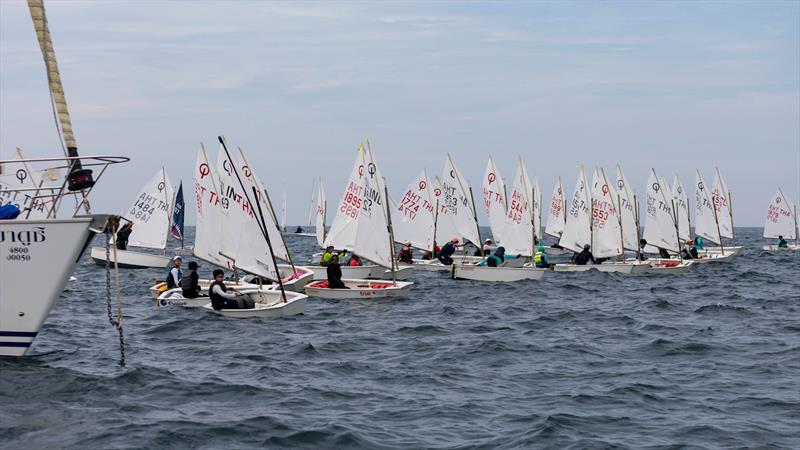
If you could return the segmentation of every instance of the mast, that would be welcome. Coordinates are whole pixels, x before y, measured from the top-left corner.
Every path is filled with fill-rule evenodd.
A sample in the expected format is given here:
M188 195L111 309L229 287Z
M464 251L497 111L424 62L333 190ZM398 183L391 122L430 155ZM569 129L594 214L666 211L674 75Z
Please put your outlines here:
M167 214L167 234L165 239L163 251L163 255L166 256L166 249L168 244L171 226L172 216L173 211L172 210L174 206L174 201L170 202L168 198L166 193L167 183L165 169L162 165L162 182L164 186L164 193L165 201L167 204L168 213Z
M731 221L731 225L732 245L734 246L736 245L734 229L733 222L732 201L732 196L729 191L727 194L728 198L729 212Z
M635 193L634 196L634 219L636 231L636 236L637 242L636 240L637 250L637 259L641 261L642 251L643 249L640 243L641 242L641 238L640 221L638 199Z
M260 220L256 220L262 234L267 243L270 253L271 258L277 274L276 278L280 288L283 303L287 302L283 284L280 274L277 267L277 263L270 238L267 232L266 225L260 202L256 201ZM241 178L236 167L228 150L223 137L221 136L217 136L227 156L233 171L242 189L246 199L251 206L252 204L249 195ZM254 182L253 193L257 201L258 190Z
M384 209L387 219L387 227L389 235L389 246L390 252L391 266L392 282L396 287L396 264L393 231L391 219L391 215L389 210L388 193L388 189L386 185L386 181L384 176L384 185L385 205Z
M478 243L475 243L478 248L482 250L482 240L480 230L480 225L479 227L477 216L472 188L470 185L469 189L470 197L472 205L473 218L474 218L478 234Z
M434 220L433 234L433 238L431 254L434 259L436 256L436 236L438 219L439 211L439 200L437 197L435 205Z

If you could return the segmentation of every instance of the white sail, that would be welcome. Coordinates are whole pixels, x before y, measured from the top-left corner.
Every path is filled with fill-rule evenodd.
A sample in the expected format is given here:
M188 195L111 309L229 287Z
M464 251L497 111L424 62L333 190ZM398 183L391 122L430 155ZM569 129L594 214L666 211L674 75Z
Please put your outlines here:
M497 169L493 159L490 155L486 168L483 180L483 202L489 221L492 236L496 242L504 242L502 235L506 221L507 203L505 185Z
M281 232L283 228L279 228L275 219L275 214L271 204L268 200L267 193L263 183L250 165L241 148L239 148L239 156L240 160L239 173L245 183L251 201L258 201L261 206L262 212L264 216L266 229L272 246L273 254L278 258L288 262L291 261L290 256ZM257 198L253 193L253 187L255 187L258 194ZM253 213L257 214L258 210L256 205L254 205ZM262 248L268 249L264 241ZM254 228L253 231L258 232L259 228Z
M502 244L508 254L515 255L532 256L534 252L533 243L533 204L532 200L533 188L520 155L517 170L514 178L505 225Z
M651 169L646 189L645 218L645 223L643 237L649 245L671 251L676 253L680 251L680 247L673 215L673 200L668 187L656 175L655 171Z
M616 192L608 181L603 169L599 168L595 172L592 184L592 212L592 252L595 257L605 258L623 255L623 249L619 213L616 204Z
M234 211L229 208L229 216L231 230L237 230L236 220L240 221L238 227L236 247L232 255L235 267L244 271L277 281L279 276L275 263L264 235L263 226L270 238L274 255L286 260L289 258L283 242L281 233L277 226L274 213L269 206L263 186L252 168L247 162L243 152L239 148L239 158L232 155L236 169L231 178L226 180L230 184L227 192L234 200L228 204L234 208L241 205L241 210ZM261 216L265 222L260 224ZM259 205L262 211L259 215Z
M451 219L455 230L465 239L480 247L481 245L477 219L475 215L475 209L470 191L465 179L452 160L451 156L448 153L445 163L443 174L441 179L443 190L443 202L450 212L446 217Z
M434 205L434 209L438 204L438 211L434 212L435 228L435 243L440 247L454 237L458 236L459 234L455 227L453 219L451 217L452 213L445 200L445 191L439 177L434 177L433 182L432 198Z
M549 207L547 223L545 227L545 233L556 238L560 238L564 230L566 219L565 195L564 194L561 178L559 177L552 194Z
M734 238L733 231L732 214L730 202L730 195L726 185L722 178L718 168L715 170L715 177L713 186L711 192L711 199L715 207L721 237L730 238Z
M708 188L699 172L700 171L696 171L695 194L695 234L705 239L715 243L721 243L721 240L716 216L716 212L711 199L709 195Z
M542 236L542 225L541 221L542 215L542 194L537 177L534 177L532 182L533 192L533 216L534 224L533 228L535 236L541 241Z
M331 245L340 249L346 249L382 266L392 268L392 262L387 222L383 183L379 169L368 150L360 144L355 163L324 245Z
M173 194L173 188L163 166L144 186L129 209L125 217L134 223L133 229L128 241L129 246L158 249L165 249L171 221Z
M201 145L198 152L194 169L196 226L195 231L195 241L193 247L193 253L197 258L222 267L230 267L228 259L220 255L221 231L221 204L218 192L218 177L214 168L209 162L205 150Z
M434 232L434 212L435 204L432 199L431 186L425 168L420 173L404 190L400 200L392 209L393 213L392 221L395 241L403 243L410 240L412 246L420 249L431 250L433 246Z
M315 205L316 207L316 200L314 194L315 181L316 180L312 179L312 186L311 193L312 191L309 207L307 219L306 224L307 229L312 226L312 216L316 210Z
M20 219L42 219L47 218L52 206L52 201L46 197L35 198L39 196L46 196L50 190L40 190L43 181L38 172L33 170L23 161L24 157L21 150L17 147L15 157L16 161L8 162L0 165L0 205L9 204L15 205L21 209ZM11 192L11 189L33 189L35 190L17 191Z
M249 214L251 208L242 195L238 180L236 180L234 172L234 164L227 157L224 147L220 144L216 165L218 178L218 193L220 197L220 233L220 250L224 257L235 259L239 241L239 235L245 222L245 214Z
M637 215L636 198L619 164L617 168L616 184L619 197L618 206L620 211L623 243L624 248L634 251L638 251L639 229L638 231L639 221Z
M796 221L794 207L791 201L785 196L780 187L772 197L768 207L763 235L766 238L777 238L782 235L784 239L797 239L796 228Z
M317 203L316 212L315 232L317 243L321 248L324 244L326 233L325 233L326 209L327 205L322 180L320 176L316 205Z
M673 184L672 192L674 198L677 215L678 231L680 239L684 241L691 239L690 228L690 215L688 196L678 176L676 174Z
M566 222L563 233L559 241L559 245L570 250L577 252L581 251L586 244L591 244L591 236L590 221L591 207L590 188L586 180L584 169L582 165L579 168L578 176L573 194L569 202L566 217Z

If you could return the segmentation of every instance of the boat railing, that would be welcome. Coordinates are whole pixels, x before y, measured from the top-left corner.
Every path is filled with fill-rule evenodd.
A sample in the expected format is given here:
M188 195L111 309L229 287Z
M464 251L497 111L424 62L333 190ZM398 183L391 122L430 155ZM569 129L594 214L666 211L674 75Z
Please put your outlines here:
M72 191L68 190L68 180L67 175L78 160L84 169L93 167L95 182L99 180L110 165L128 162L131 158L111 155L73 156L67 156L40 158L21 158L5 160L0 160L0 168L4 168L9 164L21 164L25 166L17 170L16 177L22 183L30 176L29 171L40 175L40 180L37 186L13 187L0 179L0 205L7 203L15 203L20 206L24 215L23 219L28 219L34 208L47 210L47 218L55 218L64 198L74 196L76 205L70 216L74 217L83 207L89 214L88 196L94 186L82 190ZM61 184L45 184L53 176L44 176L48 174L57 175L62 179ZM24 196L23 203L17 202L17 196L21 192ZM4 177L13 175L0 170L0 174ZM13 196L13 200L6 200Z

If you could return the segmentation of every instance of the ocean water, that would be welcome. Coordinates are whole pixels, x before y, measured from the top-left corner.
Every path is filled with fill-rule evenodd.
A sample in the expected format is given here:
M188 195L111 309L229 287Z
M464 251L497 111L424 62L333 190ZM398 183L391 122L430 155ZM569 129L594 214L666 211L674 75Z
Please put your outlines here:
M356 301L309 300L305 315L280 320L230 319L197 310L155 307L146 295L153 280L164 275L162 270L121 271L127 365L121 368L117 335L106 319L105 270L83 262L75 271L80 285L60 297L27 358L0 359L0 448L143 448L148 449L339 448L800 448L800 253L767 254L760 251L760 228L737 229L738 242L747 247L733 263L699 265L686 274L623 276L599 273L548 273L541 282L494 284L450 280L445 274L418 272L410 295L404 299ZM313 238L290 237L288 242L297 260L304 261L315 250Z

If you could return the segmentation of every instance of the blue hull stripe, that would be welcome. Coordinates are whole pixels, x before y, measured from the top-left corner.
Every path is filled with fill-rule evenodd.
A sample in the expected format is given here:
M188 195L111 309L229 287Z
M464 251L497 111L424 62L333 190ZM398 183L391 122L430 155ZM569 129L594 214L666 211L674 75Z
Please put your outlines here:
M30 347L32 343L33 342L4 342L0 341L0 347Z
M34 337L39 333L37 332L13 331L0 331L0 337Z

